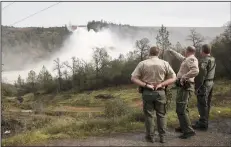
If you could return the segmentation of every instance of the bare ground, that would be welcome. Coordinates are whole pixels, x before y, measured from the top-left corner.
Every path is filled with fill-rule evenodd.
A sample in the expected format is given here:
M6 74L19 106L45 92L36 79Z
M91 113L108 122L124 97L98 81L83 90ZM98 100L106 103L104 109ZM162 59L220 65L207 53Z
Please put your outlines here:
M207 132L201 131L196 131L197 134L191 138L186 140L177 138L180 134L181 133L176 133L171 129L168 130L167 137L167 143L163 144L159 143L159 137L157 136L155 137L156 141L155 143L149 143L145 142L144 137L144 132L127 133L123 133L111 134L106 136L100 137L90 137L86 139L74 139L54 140L50 141L45 145L48 146L231 146L231 119L218 119L220 120L212 121L210 123L209 129Z

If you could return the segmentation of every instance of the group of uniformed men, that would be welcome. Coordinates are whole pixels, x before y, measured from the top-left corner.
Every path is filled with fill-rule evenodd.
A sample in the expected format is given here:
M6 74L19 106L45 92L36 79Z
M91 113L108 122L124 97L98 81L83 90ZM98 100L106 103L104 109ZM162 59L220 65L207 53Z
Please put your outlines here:
M165 50L167 52L181 61L180 68L176 76L174 71L168 62L163 60L158 57L161 51L158 47L151 47L149 54L149 59L140 62L135 69L132 74L131 81L141 87L140 91L142 94L143 106L143 110L145 118L146 135L145 137L146 141L154 143L154 110L156 111L157 125L159 135L161 144L166 142L166 95L165 90L166 86L176 83L175 84L177 88L176 103L176 112L178 117L179 123L179 127L174 129L177 132L183 133L178 138L185 139L189 138L195 135L195 129L206 130L208 129L208 120L209 116L210 106L214 82L213 81L215 73L215 66L216 68L215 58L211 56L211 48L208 44L204 44L200 50L201 54L201 57L199 61L195 56L196 48L192 46L188 46L185 52L184 56L171 49ZM197 97L197 105L200 118L196 123L192 125L189 116L188 103L194 92Z

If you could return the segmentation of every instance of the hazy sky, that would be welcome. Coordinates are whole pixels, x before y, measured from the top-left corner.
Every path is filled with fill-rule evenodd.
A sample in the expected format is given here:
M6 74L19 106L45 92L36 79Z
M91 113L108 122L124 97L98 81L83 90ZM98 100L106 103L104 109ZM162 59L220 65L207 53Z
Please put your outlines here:
M230 13L230 2L140 2L133 3L135 2L93 2L86 2L82 3L78 2L62 2L57 5L19 23L13 26L19 27L30 26L42 26L46 27L55 26L63 26L70 23L80 25L86 25L89 20L101 20L101 19L117 23L128 24L138 26L160 26L162 23L166 26L180 26L207 27L218 27L223 25L228 21L230 21L231 14ZM2 10L2 25L10 25L17 21L22 19L57 2L16 2L8 7ZM2 2L2 7L5 6L12 2Z

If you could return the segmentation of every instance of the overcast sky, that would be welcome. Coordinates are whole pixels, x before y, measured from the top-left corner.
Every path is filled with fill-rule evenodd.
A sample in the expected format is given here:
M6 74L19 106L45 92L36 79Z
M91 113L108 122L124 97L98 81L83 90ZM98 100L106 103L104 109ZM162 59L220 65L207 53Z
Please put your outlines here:
M51 26L64 26L65 24L69 24L69 22L76 25L86 25L88 21L93 20L101 20L101 19L117 23L128 24L138 26L160 26L162 23L166 26L175 26L180 27L184 26L203 27L219 27L223 25L228 21L230 21L230 6L230 2L138 2L134 3L134 2L116 2L87 2L83 3L77 2L62 2L57 5L34 16L14 25L15 27L36 26L50 27ZM11 25L16 22L57 2L16 2L2 10L2 25ZM2 2L2 7L4 7L12 2Z

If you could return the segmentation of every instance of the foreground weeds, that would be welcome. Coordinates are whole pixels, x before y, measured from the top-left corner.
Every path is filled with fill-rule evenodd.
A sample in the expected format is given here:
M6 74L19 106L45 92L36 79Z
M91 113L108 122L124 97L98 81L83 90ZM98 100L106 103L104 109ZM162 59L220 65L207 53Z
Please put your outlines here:
M144 118L142 110L142 106L136 107L130 107L133 102L141 102L140 94L138 93L136 88L123 88L125 87L116 89L110 88L93 92L86 94L85 93L74 95L66 94L64 99L60 96L55 96L51 98L54 105L50 105L43 114L35 115L30 119L26 116L23 117L24 122L27 122L27 129L25 126L23 131L15 135L2 140L2 145L6 146L21 145L32 145L44 143L49 140L71 138L84 138L90 136L108 135L109 134L119 132L128 132L140 130L144 130ZM215 83L214 92L214 96L212 100L212 104L210 116L211 120L226 118L231 118L231 110L230 106L231 98L231 81L219 81ZM175 110L175 99L176 93L173 89L173 99L171 103L171 109L168 110L167 117L167 124L169 128L178 126L179 124ZM94 114L89 112L75 112L55 111L55 108L63 108L67 111L67 108L73 108L75 106L89 106L88 108L93 106L102 107L99 112L95 110ZM196 97L194 96L190 99L189 108L189 113L193 123L199 117L196 105ZM95 100L94 97L99 94L110 94L117 98L116 99L106 100ZM18 106L10 100L6 99L7 105L7 110L12 107L16 107ZM32 102L27 94L27 96L25 107ZM19 116L11 116L15 119L20 119ZM7 118L11 123L13 118ZM19 126L23 126L21 121Z
M21 134L2 140L2 145L31 145L44 142L52 139L79 138L84 138L88 136L96 136L119 132L129 132L139 130L144 130L144 119L142 111L137 109L126 115L118 117L108 118L88 119L84 121L78 121L74 118L60 118L53 122L49 125L43 128L25 132ZM222 118L231 118L231 108L225 107L213 107L210 116L212 120ZM167 124L170 128L178 126L178 121L176 113L174 111L170 111L167 115ZM195 108L190 110L190 115L192 120L198 120L198 113Z

